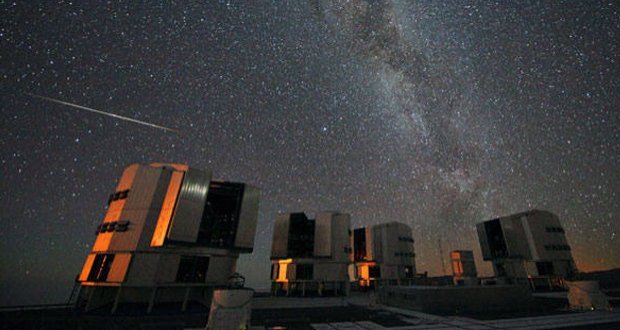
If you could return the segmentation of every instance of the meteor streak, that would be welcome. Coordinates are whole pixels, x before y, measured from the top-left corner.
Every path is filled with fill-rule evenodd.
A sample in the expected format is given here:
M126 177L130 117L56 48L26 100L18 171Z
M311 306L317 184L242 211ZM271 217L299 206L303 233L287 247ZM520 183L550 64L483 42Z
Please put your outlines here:
M30 93L27 94L30 96L56 103L80 109L115 118L151 127L173 132L178 132L178 130L146 122L112 113L106 112L83 106L48 97L38 95Z

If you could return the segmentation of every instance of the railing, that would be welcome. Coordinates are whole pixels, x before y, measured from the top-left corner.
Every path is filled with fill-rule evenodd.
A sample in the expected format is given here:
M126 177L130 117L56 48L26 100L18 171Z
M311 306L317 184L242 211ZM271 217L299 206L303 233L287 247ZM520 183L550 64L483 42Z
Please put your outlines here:
M25 305L1 306L0 307L0 312L26 311L37 310L60 309L64 309L73 308L75 304L67 303L57 303L55 304L47 304Z
M4 306L0 306L0 312L10 312L29 311L38 310L61 309L72 309L76 306L76 302L79 294L80 288L80 284L77 275L71 293L66 303L42 304L22 305Z
M271 293L275 295L280 292L284 292L288 296L292 294L297 294L301 293L302 297L311 292L317 292L320 296L330 294L330 293L337 296L341 294L348 295L349 285L348 280L335 280L331 281L309 280L293 280L295 281L281 282L272 282Z

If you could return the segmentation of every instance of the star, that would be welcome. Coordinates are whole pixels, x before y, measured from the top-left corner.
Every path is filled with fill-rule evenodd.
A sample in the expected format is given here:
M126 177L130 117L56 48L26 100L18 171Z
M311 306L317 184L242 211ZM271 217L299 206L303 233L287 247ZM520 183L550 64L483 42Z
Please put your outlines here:
M2 72L0 161L2 222L0 255L3 265L0 304L57 303L63 301L93 244L93 232L105 214L105 204L124 167L130 163L178 162L212 170L214 177L259 186L261 197L254 253L240 257L236 269L246 276L248 287L269 288L269 258L274 218L278 212L337 210L351 214L354 227L399 220L414 229L417 269L439 276L443 256L436 250L439 238L447 251L458 249L474 250L482 276L492 273L489 264L481 261L475 223L537 207L559 215L578 267L586 271L620 267L620 240L615 239L619 221L620 117L617 113L620 90L618 4L613 2L530 3L420 3L404 1L321 1L258 3L213 2L143 6L131 3L11 2L0 6L3 22L0 31ZM30 97L29 92L180 130L176 135L118 120L75 111L55 111L54 104ZM39 286L42 275L46 277L45 293L21 289Z

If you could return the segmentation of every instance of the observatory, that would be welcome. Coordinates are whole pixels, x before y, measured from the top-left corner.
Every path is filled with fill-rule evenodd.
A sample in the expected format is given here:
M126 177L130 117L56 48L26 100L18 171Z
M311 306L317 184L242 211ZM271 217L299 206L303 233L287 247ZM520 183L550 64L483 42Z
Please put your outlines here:
M476 225L479 239L484 260L492 261L495 274L498 278L503 279L508 283L529 283L534 289L538 286L548 286L559 285L563 279L572 275L576 269L564 231L557 216L551 212L538 210L532 210L483 222Z
M414 243L411 227L399 222L389 222L366 227L358 228L353 231L354 272L353 277L361 287L373 286L378 283L384 283L392 285L399 285L412 284L416 274L415 261Z
M350 243L350 215L337 212L319 212L314 219L310 219L303 213L294 213L278 214L275 223L271 256L272 262L271 278L275 295L282 292L287 295L296 294L304 296L312 294L324 295L329 294L337 295L348 294L349 288L348 266L351 260L352 254Z
M88 311L100 307L110 305L113 313L124 303L144 303L149 311L159 303L178 303L184 310L190 302L197 302L209 307L213 287L226 285L230 275L234 273L239 254L252 252L257 218L259 191L254 187L247 184L212 180L210 171L194 169L182 164L153 163L149 165L133 164L126 167L114 192L110 195L107 212L102 223L96 228L96 237L92 252L88 255L78 280L81 286L78 304Z

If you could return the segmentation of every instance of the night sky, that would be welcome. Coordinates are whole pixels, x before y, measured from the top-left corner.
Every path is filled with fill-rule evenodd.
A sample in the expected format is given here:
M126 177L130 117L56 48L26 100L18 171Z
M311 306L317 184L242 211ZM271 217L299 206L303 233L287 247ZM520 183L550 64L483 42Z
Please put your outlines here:
M444 254L453 249L475 249L479 268L488 276L490 267L481 261L475 227L477 222L534 208L552 211L560 217L579 269L587 271L620 267L620 4L616 2L572 1L428 2L336 1L235 2L220 1L189 5L52 2L41 3L0 1L0 305L64 302L95 239L94 231L106 212L106 202L125 166L132 162L178 162L212 169L216 178L255 184L262 192L254 254L241 258L238 267L253 288L267 287L272 229L276 212L335 210L351 213L354 226L399 220L413 227L418 272L442 273L437 241L441 238ZM28 93L49 97L175 129L176 133L104 116L34 97Z

